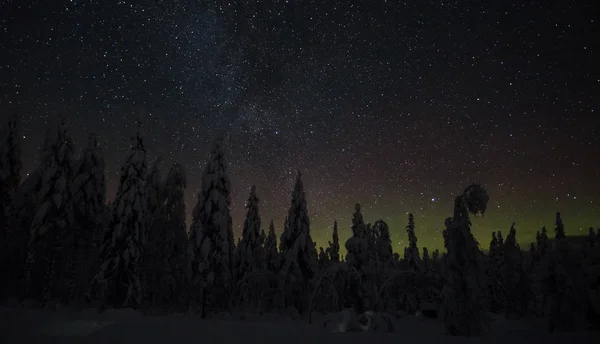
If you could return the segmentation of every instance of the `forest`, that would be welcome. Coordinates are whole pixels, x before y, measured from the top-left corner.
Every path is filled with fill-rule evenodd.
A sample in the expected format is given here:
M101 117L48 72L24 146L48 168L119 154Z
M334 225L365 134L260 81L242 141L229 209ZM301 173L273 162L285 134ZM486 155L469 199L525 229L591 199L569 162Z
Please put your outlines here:
M206 162L191 222L187 227L184 199L186 176L183 165L174 163L163 178L160 172L160 160L149 161L140 128L132 138L129 153L122 165L116 195L110 203L106 201L105 161L97 137L90 133L87 145L78 153L64 122L46 136L37 168L22 180L18 119L11 119L2 131L0 154L0 269L4 276L0 289L0 300L41 308L69 305L102 309L132 308L149 315L166 315L179 312L210 318L238 310L255 314L275 311L293 313L299 320L352 308L357 315L378 313L384 327L387 319L413 313L441 320L448 335L477 336L487 332L492 313L514 318L535 317L545 320L549 332L597 328L600 323L600 229L589 228L589 235L580 241L566 236L561 214L557 211L554 229L541 228L530 247L520 248L514 223L505 236L498 230L484 250L472 233L470 217L484 215L490 197L482 185L471 184L458 193L446 219L442 219L445 251L431 251L418 245L418 225L410 213L405 229L409 244L401 254L392 251L389 226L382 220L366 224L358 202L352 215L351 238L340 244L338 223L333 223L328 247L318 247L311 237L309 212L300 171L292 188L288 213L278 238L273 220L266 227L260 216L260 198L256 186L250 186L241 238L235 240L230 209L231 186L222 140L215 141Z

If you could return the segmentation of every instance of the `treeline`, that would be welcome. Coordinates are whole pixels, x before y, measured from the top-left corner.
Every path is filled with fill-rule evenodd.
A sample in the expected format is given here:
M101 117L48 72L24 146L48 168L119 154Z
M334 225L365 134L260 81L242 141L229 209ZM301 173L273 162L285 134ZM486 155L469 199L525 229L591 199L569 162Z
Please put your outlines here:
M547 319L549 330L571 330L600 321L600 235L591 228L586 243L574 244L566 236L560 214L556 215L555 240L549 240L546 228L542 229L528 251L522 251L517 243L514 223L505 240L500 232L494 233L487 256L471 233L470 216L484 213L489 199L484 187L473 184L456 197L452 216L446 219L443 233L446 253L419 248L413 214L409 214L406 228L409 244L402 257L392 250L389 227L383 220L365 224L360 204L356 205L352 220L352 236L345 242L346 256L341 257L337 223L333 223L332 238L325 248L317 247L310 234L310 222L301 174L297 175L282 233L278 241L273 220L265 231L259 212L260 203L256 186L251 186L246 206L247 211L241 238L235 243L230 213L231 187L221 141L216 141L204 169L190 228L186 229L184 195L187 182L183 167L173 163L164 179L160 174L160 160L149 161L139 128L131 143L129 155L121 167L117 193L112 203L106 204L105 166L102 152L94 135L90 135L87 145L78 155L64 123L46 137L38 167L22 181L18 129L14 118L4 130L0 159L0 236L1 267L4 283L0 284L0 297L48 306L57 304L90 305L100 308L136 308L148 313L191 312L205 316L235 309L256 313L278 310L294 311L308 317L314 312L329 313L352 307L359 313L369 310L394 314L427 311L442 319L450 335L480 335L488 329L490 312L519 317L535 315Z

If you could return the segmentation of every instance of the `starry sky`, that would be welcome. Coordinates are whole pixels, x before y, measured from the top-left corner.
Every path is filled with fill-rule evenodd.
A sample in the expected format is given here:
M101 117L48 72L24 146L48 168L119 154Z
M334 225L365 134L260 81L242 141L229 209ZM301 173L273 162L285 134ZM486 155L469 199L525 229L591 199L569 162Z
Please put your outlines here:
M591 2L501 1L470 2L429 0L415 1L191 1L118 1L114 0L0 1L0 117L17 112L22 120L24 173L34 170L46 127L63 118L71 125L71 135L81 148L89 131L98 133L107 159L108 198L114 197L120 164L125 160L136 118L142 118L150 157L163 156L165 170L172 161L185 165L188 178L186 201L191 213L211 141L224 135L232 182L232 213L236 234L240 234L250 185L257 184L264 228L272 218L279 233L282 229L297 169L303 173L314 239L323 246L330 237L334 219L338 219L342 241L349 236L354 203L361 202L366 221L384 220L389 223L396 253L405 247L407 212L414 212L420 246L443 248L441 233L445 217L451 216L453 198L472 182L481 182L489 191L490 203L485 218L474 220L473 231L486 248L494 230L507 232L514 220L521 243L530 242L543 224L552 229L556 210L562 212L568 234L585 234L589 226L600 227L600 77L599 12Z

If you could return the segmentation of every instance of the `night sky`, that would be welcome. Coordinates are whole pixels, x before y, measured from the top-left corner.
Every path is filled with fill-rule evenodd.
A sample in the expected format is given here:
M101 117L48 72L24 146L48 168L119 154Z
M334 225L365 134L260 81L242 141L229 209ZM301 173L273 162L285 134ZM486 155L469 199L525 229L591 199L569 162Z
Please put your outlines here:
M173 161L185 164L188 178L187 203L190 214L211 143L219 134L225 137L232 184L232 210L235 234L240 234L250 185L257 184L264 229L272 218L279 233L289 206L296 170L302 170L314 238L322 246L330 237L334 218L339 220L342 241L349 236L354 203L361 202L366 222L384 219L390 225L395 252L404 252L408 211L415 214L419 246L443 248L441 233L446 216L451 216L453 198L472 182L481 182L491 195L486 218L474 220L474 232L486 248L493 230L507 231L514 220L520 242L530 242L543 224L553 229L555 212L561 210L568 234L587 234L588 226L600 227L600 12L587 2L507 1L337 1L83 1L0 1L0 117L18 112L22 117L24 173L34 170L46 127L65 117L78 147L83 147L88 130L99 134L106 158L110 198L114 197L120 164L125 160L136 118L143 118L145 140L151 157L163 156L165 171Z

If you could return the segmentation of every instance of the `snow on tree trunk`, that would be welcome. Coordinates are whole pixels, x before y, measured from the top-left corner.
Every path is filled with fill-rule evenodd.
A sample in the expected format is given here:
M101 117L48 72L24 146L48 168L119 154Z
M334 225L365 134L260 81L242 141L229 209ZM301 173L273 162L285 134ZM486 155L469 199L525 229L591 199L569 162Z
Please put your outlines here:
M73 285L70 294L71 299L79 299L83 297L92 277L90 273L93 271L98 249L96 243L98 237L104 231L102 219L105 212L106 184L105 177L105 162L95 134L88 137L88 144L76 166L72 187L74 214L76 224L75 229L76 260Z
M66 303L69 299L69 288L73 280L72 274L75 262L75 252L74 231L75 223L71 191L71 183L74 171L73 158L74 149L73 144L67 133L66 126L63 121L49 146L47 145L42 158L40 187L35 197L34 216L32 222L23 282L23 288L27 297L45 301L56 299Z
M235 244L233 236L232 223L230 212L231 196L231 186L224 154L221 147L221 143L218 139L213 147L211 157L206 166L202 176L202 188L197 197L197 203L193 211L193 218L190 230L190 241L192 272L193 281L198 290L198 294L207 295L200 290L209 290L212 298L212 306L221 309L229 308L229 294L232 288L233 278L232 272ZM207 301L202 295L200 302L204 307Z
M5 282L0 284L0 299L10 296L16 296L16 286L13 281L18 281L20 274L18 268L21 264L15 261L15 257L20 257L19 251L20 243L19 236L17 232L18 228L13 228L16 215L16 205L14 201L15 195L20 184L22 164L20 158L19 134L16 118L9 119L8 125L2 137L2 141L0 147L0 271L4 271Z
M93 279L87 298L101 300L102 307L125 308L136 308L140 306L143 294L141 269L140 264L142 260L146 232L147 210L147 199L145 183L147 172L146 151L139 130L133 140L130 153L121 169L120 178L116 196L112 204L112 215L100 248L99 259L101 263L100 270Z

